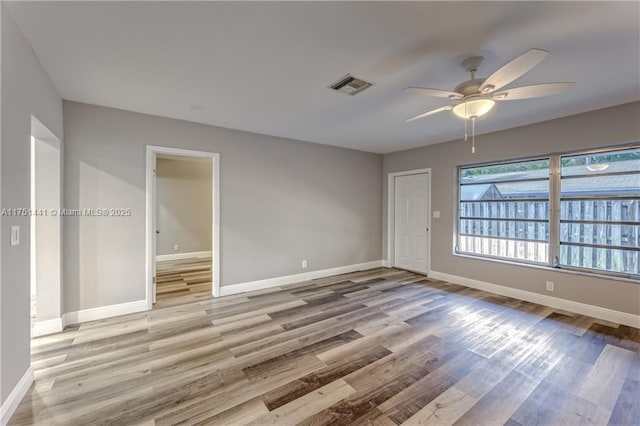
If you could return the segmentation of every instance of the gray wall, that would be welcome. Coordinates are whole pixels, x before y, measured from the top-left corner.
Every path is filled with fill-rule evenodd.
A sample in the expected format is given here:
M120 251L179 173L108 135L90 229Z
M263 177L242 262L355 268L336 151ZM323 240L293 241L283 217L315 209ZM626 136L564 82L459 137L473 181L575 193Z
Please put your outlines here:
M158 158L156 164L156 195L157 205L156 228L161 232L157 235L156 246L156 255L163 255L208 251L212 251L212 161L208 159L191 159L176 159ZM174 250L175 245L179 246L179 250Z
M66 217L64 224L64 312L145 299L145 145L149 144L220 153L221 257L221 285L226 285L377 260L381 253L381 159L380 155L232 130L119 110L64 101L65 142L65 204L67 208L111 207L132 208L132 217L116 218ZM309 269L301 270L301 259L308 259Z
M4 5L2 5L1 52L1 105L2 122L1 137L1 195L0 204L2 208L28 208L30 204L30 142L32 114L61 140L63 135L62 102L54 86L26 41L11 18ZM2 248L0 264L1 294L1 360L0 371L1 379L0 390L2 403L30 365L30 305L29 301L30 279L29 217L6 217L1 218ZM8 238L12 225L21 226L21 242L19 246L9 247Z
M477 154L471 154L470 143L461 140L385 155L383 160L384 188L384 239L383 252L386 259L386 223L387 173L423 168L432 168L432 210L440 210L441 219L432 219L432 239L431 270L437 271L543 294L550 294L544 290L546 280L555 281L555 292L551 295L561 298L640 315L640 284L583 276L543 269L466 258L453 255L453 240L456 192L456 166L467 164L596 147L640 140L640 128L638 122L640 115L640 104L638 102L480 136L476 138Z

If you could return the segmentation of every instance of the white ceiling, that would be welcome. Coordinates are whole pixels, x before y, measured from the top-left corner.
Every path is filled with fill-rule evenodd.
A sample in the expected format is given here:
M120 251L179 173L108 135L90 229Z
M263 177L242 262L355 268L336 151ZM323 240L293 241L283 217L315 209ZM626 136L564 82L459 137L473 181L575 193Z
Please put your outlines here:
M511 86L545 82L576 81L573 91L552 97L501 103L476 125L480 134L523 125L640 99L640 3L636 2L186 2L11 2L8 8L64 99L124 109L254 132L380 153L384 153L461 138L463 129L461 120L446 112L408 124L401 121L425 110L447 105L445 100L405 94L400 89L412 85L450 89L468 77L459 63L468 56L481 55L486 58L478 74L485 77L512 58L533 47L552 52L543 62ZM375 86L353 97L331 91L325 87L348 73L373 82Z

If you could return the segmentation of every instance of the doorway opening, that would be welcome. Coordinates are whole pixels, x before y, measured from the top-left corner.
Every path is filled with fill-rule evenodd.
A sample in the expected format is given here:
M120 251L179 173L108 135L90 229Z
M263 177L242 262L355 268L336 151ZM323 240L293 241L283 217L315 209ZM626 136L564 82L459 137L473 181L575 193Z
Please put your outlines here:
M427 275L430 271L431 231L431 195L431 175L430 168L410 171L390 173L388 177L388 203L387 246L388 266L407 270Z
M62 330L62 281L61 254L62 250L61 195L62 178L61 169L61 142L42 123L32 116L31 121L30 160L30 279L31 333L33 337L54 333Z
M214 153L152 146L147 146L147 304L149 309L185 303L219 295L219 155Z

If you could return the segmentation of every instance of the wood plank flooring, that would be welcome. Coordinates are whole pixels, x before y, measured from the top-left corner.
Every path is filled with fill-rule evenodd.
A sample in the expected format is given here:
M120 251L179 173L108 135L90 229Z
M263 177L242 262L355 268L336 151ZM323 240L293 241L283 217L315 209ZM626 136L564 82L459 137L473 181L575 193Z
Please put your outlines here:
M640 330L427 278L399 270L381 268L216 299L205 298L141 313L83 324L54 335L32 340L32 362L37 380L11 419L10 425L269 425L393 425L397 424L520 425L638 424L640 416Z
M186 259L163 261L156 262L156 274L157 278L156 293L156 301L154 308L176 305L211 297L212 291L212 261L211 257L199 257Z

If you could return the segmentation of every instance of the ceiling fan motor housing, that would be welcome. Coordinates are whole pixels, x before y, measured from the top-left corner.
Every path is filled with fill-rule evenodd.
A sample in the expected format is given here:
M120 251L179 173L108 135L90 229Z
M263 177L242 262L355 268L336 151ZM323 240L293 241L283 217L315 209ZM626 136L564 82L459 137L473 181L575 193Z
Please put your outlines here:
M480 93L480 87L486 78L477 78L470 80L466 81L460 84L455 87L454 92L460 93L464 95L465 97L471 95Z

